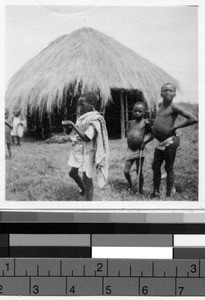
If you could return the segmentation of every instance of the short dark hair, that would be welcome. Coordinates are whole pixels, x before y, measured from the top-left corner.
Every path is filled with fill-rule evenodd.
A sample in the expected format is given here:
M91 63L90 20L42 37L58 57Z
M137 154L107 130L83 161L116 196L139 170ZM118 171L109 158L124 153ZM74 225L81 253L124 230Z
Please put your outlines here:
M135 105L142 104L144 106L144 110L147 110L147 106L146 102L142 101L137 101L133 106L133 110L135 106Z
M13 114L18 117L21 113L20 109L14 109Z
M86 93L83 94L79 97L82 98L82 97L86 99L86 101L93 104L95 108L98 102L98 99L95 93L89 92Z
M163 84L161 88L161 92L163 88L163 87L167 85L172 85L174 88L175 93L176 92L176 88L174 84L172 83L168 83L170 82Z

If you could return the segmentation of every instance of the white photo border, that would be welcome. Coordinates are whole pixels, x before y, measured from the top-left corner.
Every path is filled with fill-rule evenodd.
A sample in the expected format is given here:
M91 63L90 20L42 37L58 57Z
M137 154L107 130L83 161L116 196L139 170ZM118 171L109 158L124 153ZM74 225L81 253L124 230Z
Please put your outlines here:
M131 202L125 201L121 202L111 201L99 202L95 201L91 203L84 201L77 202L73 201L53 201L55 202L47 201L31 202L27 201L23 202L5 200L5 165L4 142L4 123L3 125L4 115L2 116L0 130L0 145L2 145L2 151L0 151L0 156L2 174L0 182L0 210L17 211L62 211L101 212L140 212L149 211L158 212L162 212L166 211L175 213L176 212L205 212L205 201L204 197L205 193L205 185L203 184L204 174L204 159L205 139L203 135L203 129L205 128L204 111L203 98L205 90L205 70L204 54L205 52L204 27L205 6L202 0L195 1L181 0L180 2L176 0L156 1L158 0L148 1L135 0L119 1L109 1L103 0L96 2L89 0L85 1L69 1L69 5L78 5L87 6L85 5L98 6L178 6L191 5L198 6L199 18L199 38L198 42L199 50L199 88L199 99L198 103L200 107L199 112L199 196L198 202L194 201L141 201ZM34 1L32 0L17 0L19 1L5 0L1 3L0 14L1 20L3 20L0 25L1 40L5 41L5 13L5 6L8 5L61 5L68 5L67 1L41 0ZM1 90L0 92L2 101L0 101L0 111L3 114L4 112L5 84L4 71L5 62L4 43L2 43L1 50L1 58L0 62L3 67L0 74Z

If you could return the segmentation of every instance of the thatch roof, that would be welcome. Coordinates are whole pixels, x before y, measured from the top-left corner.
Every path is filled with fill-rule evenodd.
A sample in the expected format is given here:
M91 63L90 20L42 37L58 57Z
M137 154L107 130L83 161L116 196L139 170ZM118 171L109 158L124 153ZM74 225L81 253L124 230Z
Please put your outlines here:
M132 50L126 47L117 41L96 30L89 28L83 28L66 35L57 38L35 57L28 61L10 80L6 94L6 105L11 109L19 107L26 112L28 106L33 110L37 109L51 111L54 106L61 106L65 93L69 92L74 96L87 90L97 92L105 105L111 97L111 89L137 89L142 91L150 109L154 107L156 102L159 97L160 87L167 82L171 82L177 85L177 82L163 70L142 57Z

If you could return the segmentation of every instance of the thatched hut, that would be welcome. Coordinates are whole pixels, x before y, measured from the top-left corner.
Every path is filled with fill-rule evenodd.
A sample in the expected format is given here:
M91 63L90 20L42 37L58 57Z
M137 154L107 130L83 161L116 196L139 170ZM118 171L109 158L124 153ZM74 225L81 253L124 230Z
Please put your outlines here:
M131 107L136 100L146 101L150 112L155 109L160 90L160 86L166 82L171 82L177 85L177 82L163 70L136 53L115 40L98 31L91 28L83 28L67 35L61 36L51 43L35 57L28 61L10 80L6 94L6 105L12 110L17 107L21 109L28 118L28 124L40 124L43 129L48 125L50 129L60 126L61 122L65 117L75 121L76 115L76 101L81 93L88 91L92 91L98 94L100 101L101 109L104 113L107 122L108 132L110 137L124 137L129 119L131 118Z

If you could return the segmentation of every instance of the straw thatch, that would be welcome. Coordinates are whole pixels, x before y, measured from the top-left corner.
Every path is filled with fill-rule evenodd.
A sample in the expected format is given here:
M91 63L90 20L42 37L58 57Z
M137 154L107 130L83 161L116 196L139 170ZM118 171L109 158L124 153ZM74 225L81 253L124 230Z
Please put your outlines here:
M70 94L72 97L87 90L97 92L105 106L111 97L111 89L137 89L142 91L150 110L154 107L159 96L160 86L166 82L171 82L177 85L177 82L163 70L159 68L130 49L124 46L117 41L96 30L89 28L83 28L66 35L62 36L57 39L35 57L27 62L10 80L6 95L6 104L12 111L16 106L26 113L28 106L31 111L38 109L45 110L50 113L55 106L61 107L66 95Z

